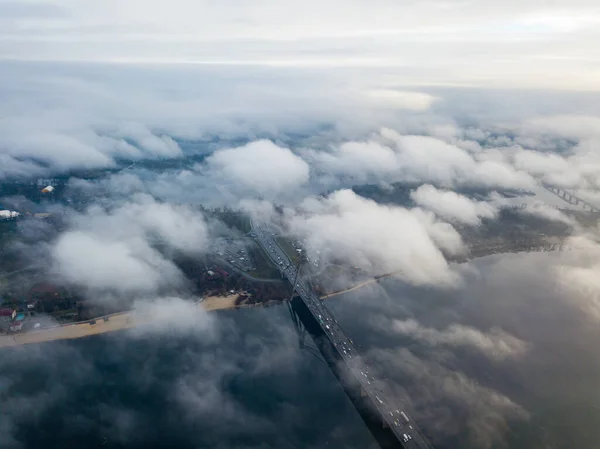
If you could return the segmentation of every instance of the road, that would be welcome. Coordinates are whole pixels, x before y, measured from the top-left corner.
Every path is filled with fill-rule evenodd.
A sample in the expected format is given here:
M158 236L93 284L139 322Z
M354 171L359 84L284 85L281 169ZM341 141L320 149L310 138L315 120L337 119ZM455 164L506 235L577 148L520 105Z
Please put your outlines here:
M383 383L377 380L370 374L369 369L356 350L353 344L330 311L311 287L308 277L304 275L297 275L297 270L283 249L279 247L275 239L277 233L264 223L259 224L252 222L252 228L256 239L266 252L272 261L279 267L283 274L292 284L296 283L294 289L320 324L325 334L337 350L350 371L360 384L363 391L371 400L382 419L394 434L405 449L431 449L431 446L405 410L395 404Z

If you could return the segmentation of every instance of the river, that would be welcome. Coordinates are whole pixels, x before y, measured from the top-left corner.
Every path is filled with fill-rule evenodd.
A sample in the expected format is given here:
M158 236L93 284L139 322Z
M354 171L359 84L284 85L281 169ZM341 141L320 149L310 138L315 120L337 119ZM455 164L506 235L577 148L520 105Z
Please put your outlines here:
M147 331L127 330L84 338L1 349L0 354L0 447L5 448L341 448L374 448L378 447L327 366L311 350L301 350L285 304L273 307L211 312L199 329L178 329L177 323ZM391 385L439 449L464 448L600 448L600 359L594 350L600 342L600 328L575 311L540 273L523 275L523 268L540 263L548 254L492 256L461 267L466 284L451 291L409 287L393 277L327 301L372 368Z

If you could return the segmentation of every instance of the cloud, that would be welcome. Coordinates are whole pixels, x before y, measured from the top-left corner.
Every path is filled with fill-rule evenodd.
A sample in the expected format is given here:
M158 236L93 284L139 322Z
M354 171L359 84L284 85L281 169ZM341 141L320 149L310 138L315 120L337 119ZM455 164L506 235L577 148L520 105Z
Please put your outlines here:
M451 191L445 191L439 190L430 185L423 185L411 193L411 197L416 204L432 211L442 218L452 221L456 221L462 223L473 226L481 224L481 218L486 218L491 219L496 217L498 210L492 205L485 202L471 200L464 196Z
M175 297L153 298L135 303L134 318L143 321L141 327L76 341L62 341L38 345L26 345L5 350L0 365L0 386L5 406L0 414L0 445L18 449L37 447L52 436L57 444L77 440L109 445L172 443L174 433L195 445L206 447L221 447L252 435L271 447L282 447L270 439L280 440L273 423L291 429L280 439L303 438L296 426L310 426L310 415L296 411L295 399L312 390L296 383L298 372L312 372L313 367L297 348L297 336L290 326L281 326L270 320L262 321L261 333L242 332L240 328L250 324L247 319L234 319L206 311L187 300ZM276 409L256 409L253 399L258 384L263 391L281 395L280 400L268 403ZM69 424L56 426L55 417L69 415ZM40 431L33 434L22 430L36 424ZM290 397L289 383L297 385ZM332 379L323 390L328 396ZM160 437L153 429L162 429ZM198 433L199 419L203 424Z
M275 221L276 215L277 215L274 207L272 203L265 200L243 199L240 202L240 206L241 210L250 215L254 220Z
M379 89L368 91L367 94L368 98L375 103L382 106L392 108L406 109L420 111L428 110L435 101L438 100L435 96L429 94L417 92L390 90L392 89Z
M373 133L367 141L349 141L333 146L327 150L305 149L301 153L315 168L321 176L333 175L346 182L406 182L410 183L425 182L447 187L470 186L504 189L526 189L536 186L534 178L524 171L515 169L499 150L482 150L479 145L467 145L468 141L462 141L451 144L440 138L418 135L404 135L390 128L381 128L378 133ZM476 151L470 152L461 147L470 148ZM434 128L428 132L436 132Z
M155 157L174 158L182 156L182 151L178 144L170 137L166 135L156 135L143 125L139 123L126 122L121 124L117 132L124 139L135 141L136 147L131 147L134 151L139 150L139 153L146 153L146 157L151 156ZM122 140L118 142L124 145L130 145Z
M190 254L201 254L207 249L209 241L208 234L208 229L203 217L200 213L187 207L164 203L159 203L148 197L142 197L140 203L131 203L116 211L115 216L121 215L128 218L132 223L136 223L150 235L153 235L177 250Z
M573 188L597 190L600 186L598 180L600 173L600 155L598 151L600 147L600 135L597 126L600 121L600 117L596 116L570 115L551 115L526 120L517 131L535 143L540 142L544 139L555 140L566 139L567 143L566 148L559 148L559 154L539 151L520 151L514 155L514 162L515 166L534 175L549 184L565 188Z
M489 204L499 209L510 209L518 213L535 216L541 218L552 221L561 222L572 227L577 227L577 222L568 216L566 213L559 209L562 205L567 210L569 205L565 202L561 205L562 200L555 201L548 205L548 198L553 199L552 194L545 196L549 193L542 188L536 190L536 196L523 196L510 198L501 196L493 191L489 196Z
M600 137L600 117L585 115L568 115L562 114L543 117L537 117L527 120L523 125L525 132L534 132L542 134L548 134L565 137L578 140Z
M552 265L551 269L556 279L557 288L564 293L565 300L580 310L585 317L595 322L600 322L600 280L597 275L600 270L600 246L598 242L582 236L571 238L567 243L569 250L557 263Z
M0 93L7 99L0 107L0 177L32 176L83 169L112 168L146 159L181 159L219 152L215 159L207 158L217 172L227 170L218 188L207 186L218 179L181 181L180 191L201 185L206 195L215 197L220 188L235 198L241 190L278 193L293 184L321 186L326 190L340 186L338 178L354 182L401 181L427 182L439 186L477 185L493 188L532 188L536 178L573 183L580 177L593 186L599 170L592 131L579 133L580 143L564 169L547 172L536 169L544 153L524 153L513 158L517 152L505 146L526 140L544 142L551 133L524 124L543 109L543 101L533 97L529 115L488 91L465 91L465 101L453 90L428 87L416 91L391 87L385 76L364 77L355 71L340 72L324 69L309 71L289 71L279 68L237 67L234 76L228 66L165 66L154 71L152 78L138 65L96 65L92 71L85 65L2 63L6 70L0 71ZM235 166L225 158L240 159L235 150L249 144L246 155L256 154L261 167L244 171L242 165ZM392 108L364 93L377 91L379 96L390 96L413 109ZM576 95L563 104L564 110L587 108ZM287 159L283 155L288 148L306 161ZM498 117L484 115L481 110L500 111ZM513 100L521 94L506 92L506 98ZM166 182L151 187L167 191ZM518 135L509 138L503 134L506 129ZM208 173L188 168L191 175ZM548 93L554 103L561 96ZM274 145L283 150L274 153ZM301 168L307 162L311 168Z
M208 248L208 229L201 214L186 207L157 202L147 195L137 195L133 200L107 210L96 206L90 208L85 214L73 216L71 229L61 234L50 247L52 269L67 282L94 290L105 290L123 293L150 293L169 286L181 285L184 277L170 260L153 247L157 243L188 254L198 255Z
M437 221L433 216L408 210L403 208L384 206L363 198L348 190L340 190L324 198L310 198L300 204L298 212L287 211L286 221L293 233L307 239L308 250L315 256L318 249L323 257L330 260L341 260L375 274L392 271L398 271L400 277L409 282L419 284L448 285L456 282L457 278L448 265L440 248L458 251L462 250L462 242L457 232L448 224Z
M525 342L497 328L491 329L488 334L471 327L458 324L453 324L443 331L423 326L413 319L408 320L393 320L391 327L391 331L407 336L427 345L435 346L442 345L471 347L480 351L489 358L499 360L511 357L517 357L523 355L529 348Z
M246 142L268 138L276 141L281 148L288 147L292 136L296 138L319 134L324 127L333 124L345 133L359 135L398 113L368 102L350 76L340 76L331 72L301 73L272 68L239 68L233 77L230 66L198 67L165 66L157 67L152 78L144 68L134 65L97 65L91 70L85 65L42 64L33 68L29 64L3 62L0 72L0 92L5 100L0 107L0 174L1 178L117 166L135 160L177 158L191 154L195 156L221 149L241 146ZM261 154L270 158L265 142Z
M15 107L13 115L0 115L0 130L2 134L0 141L0 155L6 162L0 171L1 178L28 174L33 175L51 172L63 172L75 169L96 169L116 166L119 159L133 160L181 157L182 151L172 138L137 121L122 116L116 111L124 100L108 95L119 89L118 85L104 87L102 92L88 80L76 80L78 75L71 75L73 85L70 90L60 79L48 74L46 78L31 80L21 79L17 81L9 78L2 89L13 100L6 107ZM20 92L14 100L15 91ZM0 113L7 111L0 108Z
M380 135L394 146L398 153L399 163L404 174L404 179L432 183L444 186L465 185L472 185L499 188L515 189L532 187L536 182L525 173L516 171L510 166L502 162L490 160L483 160L479 161L466 151L458 147L428 136L403 136L391 129L383 128Z
M144 239L130 237L127 242L117 242L89 233L78 231L72 231L62 234L52 248L53 268L65 281L91 289L114 290L125 293L138 291L149 292L157 290L161 287L179 282L180 274L175 266L163 258L158 251L152 249Z
M133 306L133 321L137 323L137 327L131 331L132 338L141 338L148 335L199 335L206 341L215 340L218 336L215 317L207 313L202 306L189 300L176 297L162 297L164 298L137 300Z
M404 401L416 422L426 430L435 446L453 445L456 437L470 447L512 447L514 441L526 435L531 446L546 441L571 441L581 431L590 438L588 425L575 419L569 432L552 423L549 433L535 431L539 420L560 423L564 418L552 416L548 402L532 398L553 396L551 408L562 407L566 413L588 413L595 409L594 398L589 398L589 390L597 384L599 368L590 351L600 340L598 328L598 245L589 239L573 242L566 251L495 255L467 262L461 272L464 281L457 289L438 291L425 287L414 287L393 279L379 281L371 288L349 293L332 306L339 321L360 348L369 364ZM561 388L564 378L580 378L581 386L567 391Z
M272 196L294 189L307 183L309 179L309 167L306 162L286 148L282 148L267 140L259 140L240 147L218 150L207 158L206 162L209 175L218 179L225 178L228 182L238 184L245 188L250 189L258 194Z
M476 447L487 448L494 447L494 443L501 441L508 430L511 422L529 419L529 413L521 406L499 392L479 383L462 372L445 367L442 363L420 359L406 349L388 351L378 350L371 351L369 355L384 364L386 370L407 376L412 387L411 396L415 407L427 410L424 415L417 415L416 420L429 423L429 432L441 440L453 436L465 439Z
M520 209L520 212L540 217L551 221L555 221L564 223L571 226L575 226L576 222L561 211L553 207L547 205L541 202L536 203L530 203L526 205L524 209Z
M0 20L10 18L13 20L30 19L47 19L66 18L66 9L56 4L41 2L30 2L24 3L16 1L7 0L2 2L0 5Z
M16 211L4 210L0 210L0 219L4 219L15 218L21 215L17 212Z
M326 174L330 174L342 178L348 178L356 182L365 182L372 178L394 179L400 169L396 154L392 149L374 141L361 142L351 141L333 147L330 152L315 150L304 150L304 155L309 161Z
M561 187L568 188L579 185L582 181L581 175L575 166L569 163L569 161L559 155L542 153L534 151L529 151L523 150L515 155L515 166L520 169L528 172L533 175L540 177L544 182Z
M22 60L194 64L243 66L324 67L336 67L385 70L387 82L384 88L391 91L401 80L410 85L445 85L530 88L547 87L558 89L598 89L596 73L599 61L594 52L593 42L597 40L598 13L592 0L579 0L570 6L567 15L562 4L548 5L537 1L524 7L513 0L500 11L494 11L492 0L481 1L467 11L462 4L449 2L442 4L402 4L388 0L381 1L375 11L365 2L346 3L334 0L325 5L315 0L308 1L304 8L287 9L274 0L261 0L259 4L201 3L179 0L167 10L152 2L142 8L133 0L123 0L118 11L103 3L92 9L64 0L54 0L48 3L31 3L28 7L10 2L4 6L2 16L13 19L3 21L2 38L6 43L3 53L4 58ZM330 25L325 28L315 21L310 12L319 10L322 21ZM346 14L339 16L340 8L345 8ZM95 52L89 52L90 44L95 46ZM564 45L553 45L559 39ZM462 65L456 61L470 61Z
M201 213L186 206L160 202L146 194L137 194L122 203L115 201L106 209L99 206L93 206L88 209L85 214L75 215L72 219L75 227L86 230L93 230L96 234L120 238L139 235L158 241L178 250L191 254L200 253L206 250L208 243L208 228Z
M21 429L45 419L49 410L59 407L68 400L72 391L85 382L93 382L99 379L89 358L76 349L64 344L59 343L52 345L28 345L3 351L0 374L0 387L3 392L3 409L0 415L0 443L3 447L20 449L29 447L24 443ZM60 366L69 366L78 368L76 369L63 370ZM23 382L28 382L25 389Z

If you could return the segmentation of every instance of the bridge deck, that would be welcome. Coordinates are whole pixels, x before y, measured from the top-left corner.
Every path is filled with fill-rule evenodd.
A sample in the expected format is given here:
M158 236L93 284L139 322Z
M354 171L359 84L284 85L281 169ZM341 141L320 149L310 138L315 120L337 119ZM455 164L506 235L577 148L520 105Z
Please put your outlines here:
M400 447L410 449L430 449L431 446L406 411L394 405L385 385L374 378L356 350L352 342L342 329L330 310L316 294L303 276L297 276L297 272L287 255L279 246L275 240L275 233L265 226L259 228L252 226L257 239L273 262L280 267L282 273L290 283L296 282L294 289L303 302L307 309L321 328L323 334L329 341L352 376L360 386L362 394L369 399L373 409L381 418L381 424L392 432L397 439Z

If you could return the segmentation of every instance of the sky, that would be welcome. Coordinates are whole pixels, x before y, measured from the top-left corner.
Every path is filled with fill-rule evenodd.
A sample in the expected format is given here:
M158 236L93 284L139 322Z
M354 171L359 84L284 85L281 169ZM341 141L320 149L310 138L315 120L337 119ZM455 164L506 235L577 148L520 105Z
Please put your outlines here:
M492 0L404 2L381 0L372 2L331 0L284 3L274 0L176 1L170 2L127 0L96 2L70 0L26 1L1 0L0 5L0 59L83 62L243 64L300 67L394 67L404 69L394 78L406 84L428 84L592 90L599 90L600 51L595 43L599 40L600 7L593 0L519 2L514 0L499 3Z

